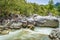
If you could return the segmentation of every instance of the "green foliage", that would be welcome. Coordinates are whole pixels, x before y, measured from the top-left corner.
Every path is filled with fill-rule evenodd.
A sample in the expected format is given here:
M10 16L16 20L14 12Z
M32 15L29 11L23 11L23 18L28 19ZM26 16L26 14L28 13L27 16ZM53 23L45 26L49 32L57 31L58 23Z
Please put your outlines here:
M54 16L59 15L60 11L59 13L60 9L59 10L60 6L58 6L57 10L54 6L53 0L50 0L48 4L49 5L39 5L35 3L27 3L26 0L0 0L0 16L4 16L10 14L8 13L12 13L17 14L15 13L20 14L22 14L28 16L34 14L38 14L43 16L47 15L48 11L53 13Z

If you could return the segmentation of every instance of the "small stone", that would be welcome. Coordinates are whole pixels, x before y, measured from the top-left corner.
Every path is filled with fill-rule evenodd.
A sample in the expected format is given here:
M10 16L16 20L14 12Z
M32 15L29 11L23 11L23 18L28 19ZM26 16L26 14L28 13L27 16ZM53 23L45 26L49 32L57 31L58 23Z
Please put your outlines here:
M30 23L27 27L32 30L34 30L34 25L31 24Z
M6 30L5 30L0 33L3 35L8 34L10 32Z

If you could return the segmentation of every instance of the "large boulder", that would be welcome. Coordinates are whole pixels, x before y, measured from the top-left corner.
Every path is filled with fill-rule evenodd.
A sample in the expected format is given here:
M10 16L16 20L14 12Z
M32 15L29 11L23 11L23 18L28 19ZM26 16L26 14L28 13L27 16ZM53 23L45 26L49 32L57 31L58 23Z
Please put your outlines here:
M49 27L47 26L52 27L56 28L54 27L59 27L59 22L57 18L52 16L37 16L35 17L34 18L34 19L36 23L36 25L42 27L40 26L46 27L44 26Z

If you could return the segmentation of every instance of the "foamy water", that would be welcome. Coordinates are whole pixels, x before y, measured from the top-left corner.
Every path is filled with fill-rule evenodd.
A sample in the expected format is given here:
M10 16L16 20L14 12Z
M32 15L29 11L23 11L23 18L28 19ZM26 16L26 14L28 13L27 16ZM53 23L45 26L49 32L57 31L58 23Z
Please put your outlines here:
M0 40L15 40L13 39L17 38L21 40L29 40L27 39L31 40L36 39L37 40L41 40L42 39L43 40L43 38L47 37L46 38L45 40L48 40L47 35L44 35L39 32L37 32L27 29L20 29L22 30L18 30L14 32L11 32L7 35L0 36ZM42 38L40 38L40 37L41 37Z
M28 40L32 38L34 38L34 40L38 40L42 38L39 38L43 36L40 36L40 34L49 35L53 29L54 28L50 28L44 27L45 28L41 27L35 27L34 31L27 29L22 29L12 32L10 32L10 33L6 35L2 35L0 36L0 40L14 40L14 38L18 38L17 37L21 39L22 40ZM44 36L42 40L48 40L49 40L47 36ZM58 19L59 21L60 22L60 18ZM60 27L60 23L59 24ZM44 38L45 38L46 39L44 39Z

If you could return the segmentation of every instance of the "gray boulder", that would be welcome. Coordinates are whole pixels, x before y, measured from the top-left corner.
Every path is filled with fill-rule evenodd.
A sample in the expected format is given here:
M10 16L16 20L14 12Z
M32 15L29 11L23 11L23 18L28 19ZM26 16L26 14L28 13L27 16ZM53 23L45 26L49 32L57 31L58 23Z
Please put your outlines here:
M36 23L37 26L42 26L45 27L43 26L50 27L54 27L54 28L59 26L59 22L57 18L53 16L37 16L35 17L34 18L34 19Z

